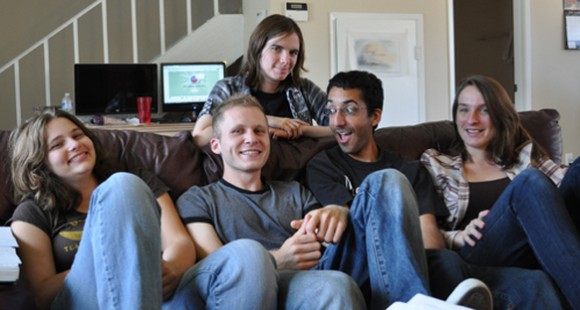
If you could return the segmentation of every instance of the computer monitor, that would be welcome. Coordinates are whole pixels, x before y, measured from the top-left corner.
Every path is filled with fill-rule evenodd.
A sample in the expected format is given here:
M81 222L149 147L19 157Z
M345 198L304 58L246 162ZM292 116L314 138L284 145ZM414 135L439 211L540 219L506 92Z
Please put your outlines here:
M136 98L142 96L148 96L152 97L151 112L156 114L158 107L158 94L157 90L158 86L158 77L157 64L75 64L74 68L75 90L75 114L80 115L104 115L115 114L132 115L138 113Z
M161 90L162 94L161 99L163 112L180 112L199 111L207 99L216 82L224 78L225 74L225 62L189 62L187 63L162 63L160 67L161 77Z

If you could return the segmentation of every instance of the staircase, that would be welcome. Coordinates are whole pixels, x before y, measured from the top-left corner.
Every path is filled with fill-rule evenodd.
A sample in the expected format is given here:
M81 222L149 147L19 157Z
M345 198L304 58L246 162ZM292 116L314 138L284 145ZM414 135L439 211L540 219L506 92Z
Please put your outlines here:
M243 54L243 18L241 14L242 0L151 0L146 2L137 0L121 1L95 0L67 21L5 64L0 64L0 108L0 129L10 130L32 115L35 107L58 105L64 93L68 92L74 95L74 63L151 63L189 61L208 61L223 60L231 64Z

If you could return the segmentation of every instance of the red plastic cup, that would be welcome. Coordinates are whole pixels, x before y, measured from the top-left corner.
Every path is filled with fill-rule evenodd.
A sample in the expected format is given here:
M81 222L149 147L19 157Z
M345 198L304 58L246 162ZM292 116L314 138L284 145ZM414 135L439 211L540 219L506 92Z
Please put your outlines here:
M152 97L137 97L137 101L138 113L139 122L145 124L150 124L151 122L151 107Z

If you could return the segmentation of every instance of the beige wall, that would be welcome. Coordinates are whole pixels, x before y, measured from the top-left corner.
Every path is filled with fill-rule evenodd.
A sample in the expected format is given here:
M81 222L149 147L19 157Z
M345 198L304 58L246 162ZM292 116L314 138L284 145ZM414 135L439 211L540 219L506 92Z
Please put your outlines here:
M330 77L330 24L329 17L331 12L378 13L403 14L423 14L424 34L425 75L426 120L433 120L447 119L449 112L449 76L447 21L447 0L421 0L387 1L366 0L352 1L317 0L315 1L305 1L308 5L309 21L299 23L305 37L306 53L306 68L310 71L305 75L324 89ZM284 7L285 1L271 0L271 13L277 13L284 14Z
M12 129L20 122L33 115L33 106L58 105L64 93L69 92L74 97L74 29L69 20L79 13L86 11L78 20L78 63L118 63L149 62L161 53L161 29L159 12L159 0L140 0L136 2L137 46L137 59L134 59L133 36L131 25L131 0L107 1L107 28L109 36L106 43L103 38L103 5L93 0L60 0L48 1L35 0L31 1L4 1L0 6L0 32L0 68L7 66L7 70L0 72L0 129ZM186 1L165 1L165 47L172 47L187 33L187 23L183 15L186 11ZM214 10L213 1L201 1L191 0L192 4L192 28L195 28L213 17ZM50 34L45 51L44 44L34 48L14 64L12 60ZM224 13L237 11L241 2L222 0ZM106 59L105 48L108 54Z
M423 14L424 22L424 42L426 85L426 116L428 121L449 119L451 99L449 95L448 25L447 0L415 0L393 1L360 0L356 1L318 0L303 1L308 4L309 20L299 24L304 33L306 44L306 67L311 71L305 75L324 88L330 76L330 31L329 13L336 12L402 13L409 14ZM531 0L530 6L531 36L531 108L535 110L545 108L555 108L561 113L561 125L563 130L564 152L580 156L580 141L577 137L580 131L580 51L563 50L564 39L563 30L562 1ZM285 1L271 0L268 13L283 13Z
M561 1L531 0L531 22L532 50L531 54L532 62L532 109L551 108L557 109L561 115L561 125L563 129L564 152L573 153L576 157L580 156L580 50L564 50L563 14Z
M305 75L324 88L330 76L330 30L329 13L337 12L424 14L425 90L427 121L448 119L450 101L449 92L448 29L447 0L410 0L388 1L364 0L355 1L339 0L305 0L309 7L309 21L300 23L306 42L306 66L311 71ZM564 50L562 1L529 0L531 13L531 109L552 108L559 110L562 116L561 123L563 129L564 151L580 155L580 139L576 138L580 131L580 80L580 51ZM19 31L4 31L0 33L0 60L13 58L15 47L46 35L43 31L68 19L91 1L54 0L49 4L37 0L33 3L18 1L5 1L0 12L0 29L19 29ZM20 77L39 87L33 92L22 93L23 109L27 111L38 102L45 102L43 76L37 72L26 68L42 61L39 51L34 50L22 63ZM0 121L3 129L11 128L15 123L14 91L14 70L10 69L0 76ZM244 0L244 30L246 38L257 23L256 13L264 8L269 13L283 13L285 1L277 0ZM127 45L118 44L117 49L109 45L111 61L131 61L131 52ZM52 86L51 93L59 100L63 89L70 89L70 81ZM50 50L51 57L70 58L72 53L68 48L60 51ZM168 26L177 33L166 35L168 46L184 32L177 27ZM119 1L115 11L127 14L127 0ZM69 76L70 67L63 66L51 72ZM129 42L128 33L120 31L115 41ZM121 23L108 25L119 30L125 29L127 25ZM183 23L183 15L165 23ZM63 35L69 38L71 29L63 29ZM180 9L165 7L167 11L174 12ZM101 55L91 55L90 58L97 58ZM112 10L114 2L109 2ZM58 36L52 40L62 40ZM88 25L94 21L87 20ZM58 63L66 61L54 60ZM55 7L62 8L55 11Z

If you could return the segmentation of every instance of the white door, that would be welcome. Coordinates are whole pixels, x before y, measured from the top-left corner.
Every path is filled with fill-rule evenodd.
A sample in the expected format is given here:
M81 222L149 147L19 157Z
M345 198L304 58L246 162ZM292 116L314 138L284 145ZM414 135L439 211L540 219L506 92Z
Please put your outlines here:
M331 75L341 71L356 70L370 71L382 80L385 96L382 118L379 127L416 124L425 121L424 85L423 43L423 28L422 15L415 14L331 13Z

